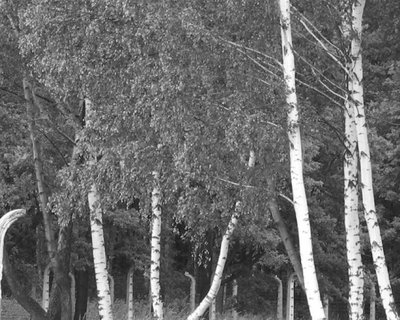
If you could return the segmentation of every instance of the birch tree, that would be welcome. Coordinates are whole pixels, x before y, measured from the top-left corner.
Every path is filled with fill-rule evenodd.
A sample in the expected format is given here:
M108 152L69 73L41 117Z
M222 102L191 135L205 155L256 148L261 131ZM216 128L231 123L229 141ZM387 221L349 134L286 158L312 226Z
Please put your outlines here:
M161 297L160 274L161 246L161 200L160 179L160 175L158 171L154 171L153 174L154 180L154 184L152 194L152 219L151 223L152 227L151 238L151 256L150 277L151 295L153 307L154 317L158 320L163 320L163 303Z
M110 287L108 279L107 260L104 243L103 220L103 215L100 203L100 196L95 183L93 182L88 193L88 200L90 211L90 222L93 256L96 282L99 316L101 320L113 320L112 308L112 304L110 291ZM90 126L91 117L93 116L92 103L88 98L85 101L87 117L88 117L88 126ZM94 160L90 160L89 165L92 166L96 165ZM90 156L94 159L97 155L93 154Z
M304 278L304 282L309 309L313 320L324 319L325 317L322 303L315 269L312 244L308 207L303 178L303 161L299 117L295 81L295 69L291 30L290 13L290 4L289 0L280 0L279 3L281 22L282 54L283 60L283 70L285 86L287 109L287 128L290 146L290 167L293 197L294 206L296 214L298 228L300 249L300 254Z
M387 319L390 320L399 318L395 306L387 267L383 247L376 211L373 187L371 162L368 138L368 132L365 113L363 85L362 46L362 20L365 4L365 0L359 0L353 2L351 11L352 33L350 56L351 60L351 68L348 70L351 83L350 87L351 91L351 98L354 105L354 111L357 134L358 149L360 165L360 181L364 214L367 224L373 259L379 287L380 294Z

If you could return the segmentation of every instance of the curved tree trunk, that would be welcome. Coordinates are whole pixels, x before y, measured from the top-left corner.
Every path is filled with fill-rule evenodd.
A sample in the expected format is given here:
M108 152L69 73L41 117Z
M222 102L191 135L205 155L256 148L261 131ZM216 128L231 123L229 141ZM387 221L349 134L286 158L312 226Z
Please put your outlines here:
M275 276L276 281L277 279L278 285L277 304L277 320L283 320L283 287L281 279L277 276Z
M305 289L310 313L313 320L325 319L315 268L308 208L303 177L303 160L298 108L295 81L295 70L294 57L292 45L292 40L290 16L290 4L289 0L279 0L281 20L282 53L283 59L283 71L286 90L286 100L288 111L287 129L290 146L290 166L292 187L294 207L296 214L299 238L300 254L303 271Z
M212 302L215 298L220 286L223 274L223 271L227 257L230 239L236 226L238 217L238 213L240 205L240 201L236 205L235 213L232 216L222 240L221 245L219 257L213 280L211 286L207 295L201 302L194 312L191 313L187 319L190 320L198 320L210 306Z
M25 216L26 214L26 210L22 209L18 209L9 212L2 216L0 220L0 285L1 283L2 276L3 266L4 242L6 233L9 227L17 220L21 217ZM2 297L1 284L0 286L0 320L1 318L1 305Z
M151 293L153 309L153 314L156 320L163 320L163 303L161 297L160 274L161 245L161 202L160 179L159 172L153 172L154 180L154 185L152 193L152 225L151 248L151 260L150 277Z
M352 15L351 19L352 23L351 58L352 65L349 71L349 76L352 82L352 87L351 97L354 104L355 119L357 131L357 135L360 164L360 179L365 219L367 224L373 259L383 306L388 320L395 320L399 319L395 306L388 271L386 264L380 230L376 213L372 177L372 173L368 135L365 113L363 89L363 73L361 44L362 30L362 17L365 4L365 0L359 0L353 2L352 9Z

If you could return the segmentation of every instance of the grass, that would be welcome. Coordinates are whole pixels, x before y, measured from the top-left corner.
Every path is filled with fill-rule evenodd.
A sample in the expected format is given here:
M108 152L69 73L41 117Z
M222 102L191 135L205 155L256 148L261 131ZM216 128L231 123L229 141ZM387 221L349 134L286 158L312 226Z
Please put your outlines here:
M2 306L1 319L12 320L28 320L30 319L29 315L14 299L2 299ZM189 314L189 310L186 308L182 308L178 302L165 309L164 320L181 320L186 319ZM134 320L151 320L150 310L148 302L142 302L134 302ZM120 300L116 300L113 306L113 311L114 319L119 320L127 320L127 307L124 301ZM97 303L93 301L89 303L85 320L97 320L99 319L97 307ZM260 315L239 315L238 320L262 320L267 318ZM232 318L231 314L228 312L224 315L217 317L217 320L227 320Z

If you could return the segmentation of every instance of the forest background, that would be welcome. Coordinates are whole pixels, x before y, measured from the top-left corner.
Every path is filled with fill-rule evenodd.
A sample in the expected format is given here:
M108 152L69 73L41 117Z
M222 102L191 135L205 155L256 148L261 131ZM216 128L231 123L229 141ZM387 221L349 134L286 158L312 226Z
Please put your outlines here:
M134 266L134 298L148 300L152 209L152 193L157 184L160 189L162 216L160 283L164 304L181 310L187 308L190 282L184 274L186 270L197 278L197 303L207 294L218 256L221 240L239 198L242 202L238 225L233 234L225 269L227 296L231 294L233 280L237 281L239 290L235 308L242 313L275 315L278 286L275 276L285 281L294 270L279 232L279 224L284 224L296 249L299 238L292 198L286 118L285 86L282 74L280 28L278 7L273 1L102 1L57 0L0 1L0 179L0 214L19 208L28 208L29 215L14 225L6 238L7 264L2 293L29 302L23 292L40 291L44 270L51 260L61 273L74 272L77 287L76 318L85 314L87 297L96 297L90 226L88 195L95 185L102 212L108 272L115 278L115 299L126 299L126 273ZM343 97L347 89L345 74L319 41L334 44L344 57L348 49L341 37L339 1L314 1L298 0L292 2L293 48L295 52L298 96L301 121L305 181L310 217L315 264L321 293L330 298L332 315L342 319L348 318L348 285L343 195L343 163L345 148ZM389 0L384 2L367 0L363 20L364 97L366 106L377 211L395 303L400 304L399 184L400 84L400 2ZM360 209L362 259L366 276L364 307L368 311L371 286L375 281L367 228ZM309 317L306 300L300 286L296 290L297 318ZM49 318L59 316L60 303L53 293ZM24 288L17 297L11 279L14 273L17 286ZM51 240L64 246L48 246L50 233L60 234ZM217 311L222 312L223 290L217 298ZM378 295L377 318L385 317ZM42 188L38 187L37 166L41 166ZM256 158L253 166L248 165L252 152ZM271 212L273 203L277 204L277 212ZM55 230L46 233L46 224Z

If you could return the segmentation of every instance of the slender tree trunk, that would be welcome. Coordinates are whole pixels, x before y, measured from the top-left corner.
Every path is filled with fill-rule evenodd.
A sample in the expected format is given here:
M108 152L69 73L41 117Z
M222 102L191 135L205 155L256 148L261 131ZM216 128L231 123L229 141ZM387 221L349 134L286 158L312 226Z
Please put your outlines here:
M196 305L195 298L196 300L196 280L189 272L185 272L185 274L184 275L189 278L191 282L190 287L190 309L192 313L195 309Z
M151 250L151 257L150 280L152 301L154 316L157 320L163 320L163 303L161 297L160 275L161 241L161 203L160 180L159 172L153 172L154 180L154 185L152 193L152 227Z
M354 104L355 116L360 164L360 175L362 195L365 219L367 223L373 259L383 306L388 320L399 319L395 306L388 271L386 264L380 230L376 213L372 177L372 173L368 135L365 113L363 90L363 78L362 55L361 45L362 29L362 17L365 4L365 0L359 0L353 2L352 13L352 27L353 35L351 43L351 55L352 67L349 71L349 75L352 82L352 88L351 97Z
M277 320L283 320L283 287L281 279L279 277L275 276L276 281L277 279L278 285L277 304Z
M286 320L294 320L294 284L296 275L295 273L291 273L288 279L287 288L287 292L286 311Z
M309 309L313 320L319 320L325 318L323 307L321 300L319 288L315 269L310 225L308 208L303 177L303 163L302 148L297 100L295 81L295 70L294 57L292 45L292 40L290 16L290 4L289 0L279 0L281 20L282 53L283 59L283 71L286 90L286 100L288 111L288 135L290 146L290 167L294 207L296 214L298 229L301 261L303 269L304 283Z
M375 282L371 279L370 297L370 301L369 316L369 320L375 320L376 316L376 310L375 312L376 306L376 297L375 286Z
M237 203L235 212L232 216L222 240L221 245L219 257L212 284L207 295L201 302L194 312L191 313L187 319L190 320L198 320L204 313L210 305L215 298L220 286L223 274L223 271L227 257L229 245L230 240L237 223L239 208L241 203Z
M103 222L102 218L103 214L100 203L100 196L94 183L93 183L89 192L88 193L88 200L90 211L90 221L92 244L93 256L97 291L98 303L98 308L100 320L113 320L111 297L110 294L110 288L108 280L107 259L104 242ZM87 124L90 124L92 113L92 105L90 100L86 99L85 102L87 118ZM94 165L94 160L91 160L89 164ZM93 159L97 156L93 154L91 154Z
M133 320L134 311L133 308L133 293L134 267L131 267L128 272L127 277L127 285L126 296L126 300L128 311L127 320Z
M71 319L75 318L74 317L75 310L76 294L76 283L74 274L70 272L69 275L70 280L71 296Z
M57 249L57 243L55 239L55 233L53 229L53 222L48 207L48 196L44 181L43 170L40 152L40 146L36 136L35 108L32 89L26 76L23 77L23 85L24 95L28 120L28 125L32 146L36 179L39 196L40 207L42 211L47 250L49 255L50 262L53 268L55 281L57 289L53 292L61 296L53 300L58 303L53 308L58 308L61 303L61 320L70 320L72 311L71 313L70 293L68 277L69 269L69 259L68 242L65 236L71 226L70 225L72 214L66 227L61 227ZM48 316L50 320L56 312L55 310L49 310ZM61 255L56 254L62 249ZM51 303L50 307L54 306Z
M280 234L280 236L285 248L297 277L300 284L304 291L304 281L302 268L299 256L297 251L294 246L293 241L291 237L284 221L280 213L278 204L275 197L272 197L268 203L268 207Z
M42 296L42 308L46 311L47 311L49 307L50 295L50 278L51 264L49 264L45 267L43 277Z
M110 274L108 274L108 280L110 288L110 296L111 302L113 305L114 301L114 290L115 284L114 277Z

